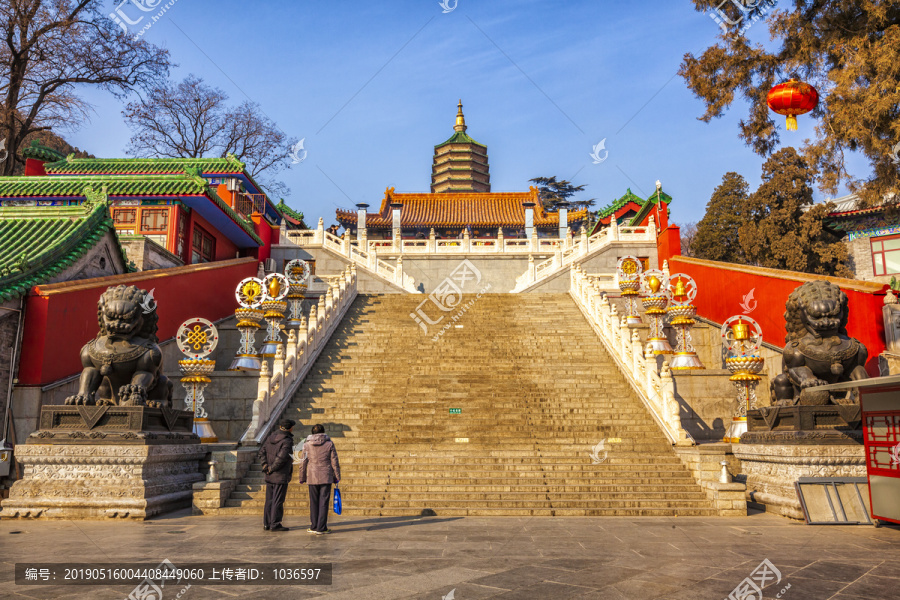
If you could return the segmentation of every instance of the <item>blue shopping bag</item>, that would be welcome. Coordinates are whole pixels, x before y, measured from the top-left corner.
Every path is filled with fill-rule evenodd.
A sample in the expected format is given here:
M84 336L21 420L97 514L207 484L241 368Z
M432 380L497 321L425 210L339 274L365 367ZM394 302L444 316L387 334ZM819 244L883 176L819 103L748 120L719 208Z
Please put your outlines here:
M339 489L335 483L333 502L333 510L336 515L340 515L342 511L342 507L341 494Z

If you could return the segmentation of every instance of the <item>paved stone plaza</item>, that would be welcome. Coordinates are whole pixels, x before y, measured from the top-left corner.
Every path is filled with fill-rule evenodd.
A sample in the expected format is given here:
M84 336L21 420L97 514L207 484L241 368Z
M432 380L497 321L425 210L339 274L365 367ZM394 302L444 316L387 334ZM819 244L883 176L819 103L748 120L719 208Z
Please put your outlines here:
M416 598L440 600L455 590L453 600L485 598L562 599L724 599L767 558L781 572L781 583L765 587L765 598L774 598L790 584L781 599L895 599L900 581L900 527L813 526L762 513L743 518L578 518L332 517L332 536L309 536L297 517L286 523L297 528L287 533L264 532L257 517L192 517L182 513L146 522L38 521L0 520L2 598L71 599L124 599L135 587L31 586L14 585L13 567L16 562L144 562L155 565L167 558L176 565L200 561L280 563L334 562L333 585L317 587L190 587L178 600L298 598L395 599ZM174 599L182 587L167 587L162 600Z

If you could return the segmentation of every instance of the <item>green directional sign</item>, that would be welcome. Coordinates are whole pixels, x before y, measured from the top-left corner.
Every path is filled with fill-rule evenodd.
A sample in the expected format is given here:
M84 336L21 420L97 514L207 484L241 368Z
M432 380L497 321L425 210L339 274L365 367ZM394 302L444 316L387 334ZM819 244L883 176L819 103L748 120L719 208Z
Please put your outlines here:
M461 414L461 408L449 408L449 414Z

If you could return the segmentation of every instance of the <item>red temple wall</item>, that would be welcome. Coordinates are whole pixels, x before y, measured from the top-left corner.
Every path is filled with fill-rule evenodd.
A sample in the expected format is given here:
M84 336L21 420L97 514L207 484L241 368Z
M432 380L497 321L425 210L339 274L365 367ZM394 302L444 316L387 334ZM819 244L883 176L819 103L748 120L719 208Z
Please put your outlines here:
M669 258L670 273L686 273L696 281L698 292L694 302L699 316L721 324L733 315L746 314L757 321L762 328L764 340L776 346L784 346L786 333L784 315L786 302L790 293L804 283L817 280L826 280L839 286L848 295L849 307L848 334L862 342L868 350L867 370L871 376L878 376L878 355L885 351L882 309L887 288L884 284L712 261L680 256ZM754 308L749 313L741 307L751 290L754 298L746 300L748 308Z
M97 302L107 287L119 285L135 285L144 290L155 289L154 296L159 306L159 340L173 338L181 323L190 317L201 317L214 321L231 315L236 307L234 296L230 291L243 278L257 275L257 261L251 257L232 260L39 286L34 287L27 297L19 380L19 385L44 385L79 372L81 368L80 349L87 342L95 337L98 331Z

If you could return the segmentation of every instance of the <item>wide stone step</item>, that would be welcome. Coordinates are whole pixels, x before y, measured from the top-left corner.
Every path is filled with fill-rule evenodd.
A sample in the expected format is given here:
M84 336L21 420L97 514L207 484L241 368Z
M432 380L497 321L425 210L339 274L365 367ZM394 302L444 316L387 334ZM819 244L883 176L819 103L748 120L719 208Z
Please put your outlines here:
M701 517L716 516L715 508L629 508L595 509L539 508L516 509L507 507L502 509L430 507L426 509L414 508L355 508L349 507L343 509L343 517L399 517L412 516L457 517L495 517L499 516L522 517L536 516L639 517L685 517L690 516ZM295 528L304 528L308 526L308 508L299 508L285 509L286 525ZM237 506L204 511L215 515L254 516L262 516L262 508ZM339 522L335 530L341 529Z
M553 499L534 496L528 498L518 499L488 499L450 500L442 498L407 500L383 500L378 503L360 504L359 507L382 508L410 508L422 510L438 506L449 508L488 509L508 509L551 508L555 506ZM605 509L624 508L661 509L695 508L700 509L708 507L708 501L687 499L679 500L659 500L631 499L615 500L581 499L575 500L562 498L557 500L561 508L574 509ZM230 499L226 501L226 507L252 507L261 509L264 505L264 500L244 500ZM308 501L296 500L285 500L285 509L308 509Z
M555 500L582 500L587 494L597 499L607 501L638 498L645 500L706 500L705 493L696 491L663 489L649 492L636 490L611 491L584 486L565 488L561 486L549 486L543 489L536 486L510 487L491 486L499 489L443 489L436 487L425 487L413 489L404 489L412 486L391 486L377 490L361 489L348 486L341 486L342 494L360 504L366 504L389 497L394 500L410 501L427 498L440 498L450 500L495 500L545 497ZM231 497L235 500L265 500L265 489L248 492L235 491ZM300 501L308 498L308 490L290 490L286 499Z
M290 402L285 415L298 421L296 444L314 423L323 423L334 440L341 458L346 515L386 516L419 515L475 516L500 515L711 516L715 510L651 417L568 295L496 295L485 295L435 344L409 316L423 299L420 295L359 296ZM263 473L254 463L219 514L260 514L264 495ZM294 474L285 512L305 527L308 492ZM602 439L617 439L606 444L603 462L594 465L589 454ZM461 414L449 414L451 408L461 408Z

